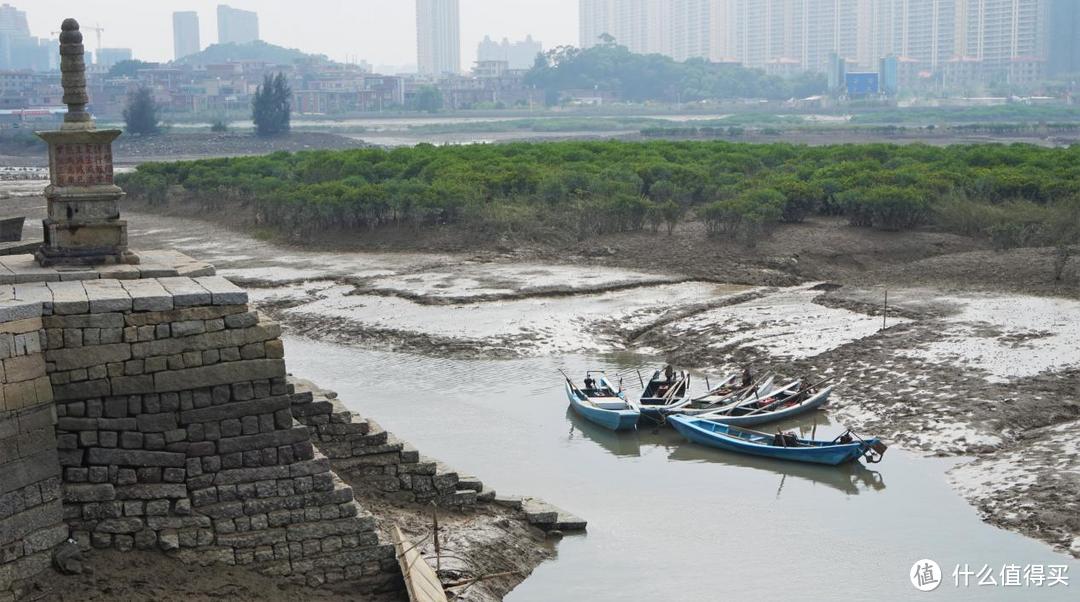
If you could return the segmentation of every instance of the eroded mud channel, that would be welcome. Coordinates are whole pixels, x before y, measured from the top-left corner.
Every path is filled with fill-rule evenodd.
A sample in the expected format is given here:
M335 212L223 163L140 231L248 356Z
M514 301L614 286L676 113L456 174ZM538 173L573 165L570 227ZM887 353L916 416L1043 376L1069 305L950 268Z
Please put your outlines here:
M882 316L885 291L815 282L793 287L754 287L690 279L676 273L611 269L571 257L557 266L506 256L310 252L277 246L200 221L128 213L133 248L173 248L216 265L220 273L249 288L253 302L284 324L290 371L337 391L361 414L371 416L436 457L479 476L501 492L536 494L589 520L589 535L565 538L556 555L509 595L514 600L587 599L616 601L631 583L637 599L702 599L757 594L762 584L810 599L851 592L895 600L912 593L906 575L913 561L929 556L950 572L953 565L1061 564L1080 569L1080 429L1080 301L1002 293L890 289L887 315ZM557 367L576 375L591 367L625 372L628 387L637 379L632 369L665 361L694 370L699 385L745 363L788 377L834 376L837 388L829 411L783 427L828 437L848 427L881 437L892 446L883 464L834 470L749 459L689 445L668 429L617 435L594 429L567 413ZM953 588L948 574L947 597L961 599L1009 598L1016 590L983 587ZM1068 599L1068 589L1024 589L1024 599ZM798 562L777 571L776 547Z

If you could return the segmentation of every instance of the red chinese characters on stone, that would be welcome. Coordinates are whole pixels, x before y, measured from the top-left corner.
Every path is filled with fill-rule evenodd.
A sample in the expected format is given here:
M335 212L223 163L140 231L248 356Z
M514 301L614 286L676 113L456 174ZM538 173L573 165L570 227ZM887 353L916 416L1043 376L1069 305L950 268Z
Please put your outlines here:
M111 145L106 143L62 143L55 145L54 156L54 172L53 183L57 186L83 186L113 184L113 169Z

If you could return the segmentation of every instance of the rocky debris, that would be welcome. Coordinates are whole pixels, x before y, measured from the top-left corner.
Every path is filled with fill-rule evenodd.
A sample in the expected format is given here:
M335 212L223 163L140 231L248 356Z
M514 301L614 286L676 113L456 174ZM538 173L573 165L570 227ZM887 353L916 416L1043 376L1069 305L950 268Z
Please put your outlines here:
M53 564L57 571L66 575L78 574L82 572L84 560L82 551L77 542L73 539L67 539L55 548L53 554Z

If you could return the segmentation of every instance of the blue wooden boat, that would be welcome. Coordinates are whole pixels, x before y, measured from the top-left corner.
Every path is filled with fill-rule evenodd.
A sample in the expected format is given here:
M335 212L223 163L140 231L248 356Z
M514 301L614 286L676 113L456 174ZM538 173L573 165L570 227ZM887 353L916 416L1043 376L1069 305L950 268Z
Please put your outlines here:
M830 385L815 393L801 392L797 387L776 392L758 401L733 407L729 411L700 414L696 418L737 426L752 426L787 419L816 410L827 403L832 389Z
M822 441L802 439L793 435L769 434L693 417L678 415L668 416L668 422L682 435L693 442L729 451L786 460L832 465L839 465L855 460L866 454L868 462L875 463L880 460L886 448L876 437L864 440L852 437L847 433L832 441Z
M626 400L624 392L615 390L604 376L600 376L593 388L579 388L566 378L565 390L571 406L579 415L593 423L614 431L626 430L635 428L641 414L636 405Z

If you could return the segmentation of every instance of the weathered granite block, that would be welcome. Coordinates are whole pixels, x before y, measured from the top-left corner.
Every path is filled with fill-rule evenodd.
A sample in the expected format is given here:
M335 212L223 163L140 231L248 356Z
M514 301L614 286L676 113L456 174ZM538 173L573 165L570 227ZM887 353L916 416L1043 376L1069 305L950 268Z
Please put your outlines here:
M92 448L87 451L87 460L88 464L130 466L154 466L183 467L185 463L185 454L159 451L128 450L120 449Z
M154 374L156 391L160 392L181 390L283 376L286 371L283 360L260 359L225 363L181 370L158 372Z
M211 293L212 301L212 305L233 305L246 304L248 301L248 295L244 290L220 276L195 277L194 279L197 283Z

